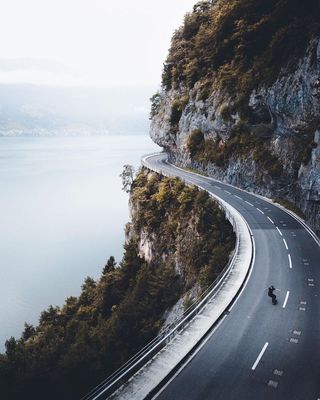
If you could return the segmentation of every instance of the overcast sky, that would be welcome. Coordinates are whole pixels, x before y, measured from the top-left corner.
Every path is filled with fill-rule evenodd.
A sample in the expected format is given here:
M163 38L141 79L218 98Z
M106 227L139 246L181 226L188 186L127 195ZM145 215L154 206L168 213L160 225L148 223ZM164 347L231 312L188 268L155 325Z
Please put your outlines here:
M182 23L184 14L191 9L196 0L40 0L5 0L1 2L0 25L0 83L26 82L33 83L67 84L102 85L158 85L160 82L162 66L165 59L173 31Z

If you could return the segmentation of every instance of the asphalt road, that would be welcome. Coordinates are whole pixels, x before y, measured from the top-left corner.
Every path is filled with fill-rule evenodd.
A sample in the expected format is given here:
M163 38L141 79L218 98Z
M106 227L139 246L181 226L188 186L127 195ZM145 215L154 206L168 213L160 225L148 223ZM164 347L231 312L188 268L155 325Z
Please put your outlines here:
M251 274L243 291L224 320L198 351L155 397L159 400L257 400L267 399L316 400L320 398L320 248L309 232L294 218L269 202L232 186L228 185L186 172L166 163L164 155L158 155L148 159L149 164L170 174L183 178L186 182L199 185L222 198L238 210L246 220L252 230L255 246L255 258ZM277 294L278 304L273 306L265 288L272 285L281 290Z

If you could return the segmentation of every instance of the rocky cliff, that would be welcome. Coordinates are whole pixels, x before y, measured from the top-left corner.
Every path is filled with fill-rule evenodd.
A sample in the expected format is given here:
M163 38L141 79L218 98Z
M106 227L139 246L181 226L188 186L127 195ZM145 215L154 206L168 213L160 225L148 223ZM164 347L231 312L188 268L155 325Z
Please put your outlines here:
M131 188L130 197L132 220L127 227L127 239L122 260L118 263L110 256L98 280L87 277L82 285L79 297L68 297L62 306L51 306L42 312L37 326L26 324L20 339L11 338L7 340L5 354L0 354L0 384L2 399L42 399L46 390L46 400L72 400L81 398L90 388L94 387L123 364L148 343L164 328L183 313L188 305L211 283L227 263L235 245L235 236L231 225L226 219L224 214L208 193L186 185L177 179L168 179L144 169L137 176Z
M136 244L139 257L147 263L150 269L164 280L166 271L170 271L170 281L166 281L166 286L170 286L174 276L176 283L173 296L177 300L174 308L168 307L165 316L165 325L181 315L189 304L197 299L203 290L210 285L227 264L235 245L235 236L231 225L218 205L207 193L196 188L187 186L179 179L165 178L144 168L136 177L130 199L131 221L127 226L126 232L127 242L132 242Z
M318 1L309 0L305 2L272 0L268 2L254 0L235 1L216 0L212 1L203 1L195 5L193 11L186 16L184 23L174 34L170 51L164 67L161 91L152 98L151 125L151 138L169 153L171 161L182 166L194 168L237 186L274 198L285 199L301 209L309 222L319 233L320 227L320 22L320 6Z

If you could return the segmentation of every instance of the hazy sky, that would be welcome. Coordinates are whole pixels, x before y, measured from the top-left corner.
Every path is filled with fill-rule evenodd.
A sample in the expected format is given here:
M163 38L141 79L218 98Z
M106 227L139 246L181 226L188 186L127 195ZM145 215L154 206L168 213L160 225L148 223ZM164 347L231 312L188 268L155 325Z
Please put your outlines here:
M146 84L157 85L160 81L161 72L173 32L182 22L184 14L191 9L196 0L41 0L5 0L1 2L0 25L0 83L25 82L59 84L111 85L115 84L136 85Z

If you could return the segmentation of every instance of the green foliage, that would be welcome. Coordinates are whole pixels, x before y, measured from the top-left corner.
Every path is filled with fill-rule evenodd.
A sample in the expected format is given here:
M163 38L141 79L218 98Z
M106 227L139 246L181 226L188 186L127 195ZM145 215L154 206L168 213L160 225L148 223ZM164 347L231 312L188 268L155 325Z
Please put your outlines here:
M132 186L132 203L135 208L131 239L124 245L124 256L118 266L113 256L109 258L98 281L88 276L83 283L79 297L68 297L62 307L50 307L41 313L38 326L26 325L20 339L10 338L6 343L6 353L0 355L0 383L2 396L9 400L25 398L32 399L47 399L73 400L78 398L122 364L156 335L163 324L163 314L173 306L186 290L189 284L199 279L203 287L207 286L228 260L228 256L234 245L234 234L223 214L205 192L186 186L177 179L162 178L158 175L147 173L144 169L136 178ZM138 255L138 236L143 229L156 238L157 254L149 264ZM174 261L170 256L174 251L185 269L178 274ZM192 239L189 243L184 237L187 232L192 233Z
M221 86L239 100L247 95L255 87L262 84L269 84L275 81L279 74L294 68L313 35L319 32L320 22L318 17L320 13L320 5L318 0L266 0L217 0L213 2L207 1L200 2L194 6L193 12L186 15L183 26L174 33L172 40L171 48L163 70L162 83L167 90L178 87L182 84L190 88L198 81L208 81L217 75Z
M228 122L232 121L232 115L231 110L229 106L230 105L225 104L221 106L220 110L221 118L222 118L224 122Z
M226 167L229 163L232 157L238 157L243 159L247 158L251 154L259 169L267 172L273 178L281 176L283 172L283 168L279 160L276 155L272 154L268 147L268 142L266 142L260 137L246 131L246 125L240 122L235 128L232 135L228 139L224 141L219 137L215 139L204 139L203 133L199 130L195 130L189 135L188 146L191 158L205 165L209 163L213 163L220 167Z
M152 119L156 114L157 116L160 107L161 97L160 93L158 91L157 93L153 95L150 99L151 104L150 119Z
M187 144L189 152L190 152L190 157L192 158L204 150L204 146L205 142L204 136L201 130L199 129L195 129L190 135L188 139L188 144Z
M212 91L211 81L204 81L200 88L200 91L197 98L198 101L204 101L208 99Z
M115 257L111 256L110 257L107 262L107 263L104 268L103 270L103 274L110 273L108 272L113 272L115 270L117 262L116 264Z
M170 120L172 128L173 133L176 133L178 130L178 125L183 111L189 101L189 97L186 95L178 99L175 99L172 104Z
M137 244L132 240L125 247L125 254L123 260L117 268L114 260L111 256L98 282L88 277L83 284L80 296L68 298L62 308L51 306L41 313L39 324L36 328L26 324L22 337L18 340L11 338L6 343L6 354L0 356L0 382L3 396L8 399L18 399L23 398L42 399L45 389L46 399L78 399L82 394L125 361L148 341L156 335L162 323L161 319L165 310L177 301L180 291L180 281L173 267L167 265L157 268L153 265L146 264L137 254Z
M25 323L25 328L22 334L22 337L24 341L26 341L36 335L36 330L32 325Z
M261 142L257 142L259 143L254 149L253 158L258 166L260 171L265 171L273 178L280 178L283 173L283 167L279 160L277 156L272 153L267 146Z
M230 252L234 245L234 236L231 226L222 212L206 192L200 191L195 187L186 186L179 179L165 178L160 178L155 174L148 174L148 178L143 188L136 185L133 194L137 210L135 214L134 225L139 229L143 228L151 235L156 233L157 241L156 245L160 252L160 259L165 253L170 261L170 255L175 254L180 264L184 266L183 277L185 290L197 279L198 274L202 277L200 282L204 287L211 283L213 279L227 263ZM193 135L195 148L203 139L202 131L195 131ZM141 179L139 174L137 179Z

